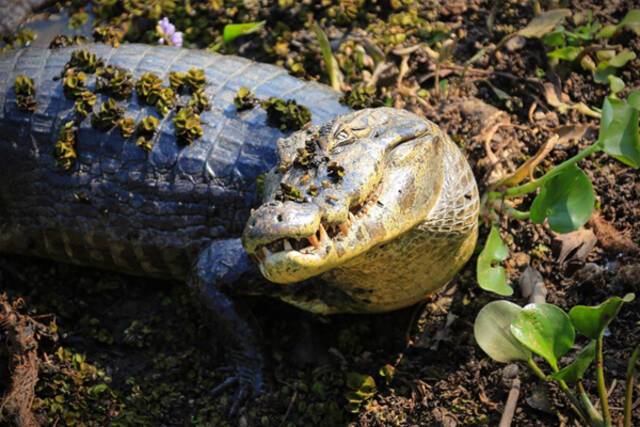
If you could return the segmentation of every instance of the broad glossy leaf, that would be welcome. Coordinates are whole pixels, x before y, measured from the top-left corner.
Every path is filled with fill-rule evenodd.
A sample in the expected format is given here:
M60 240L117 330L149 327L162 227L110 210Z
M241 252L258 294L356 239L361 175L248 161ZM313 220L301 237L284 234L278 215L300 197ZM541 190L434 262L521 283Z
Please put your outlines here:
M580 333L592 339L597 339L609 324L617 315L623 303L633 301L635 295L631 293L621 298L616 296L608 299L604 302L596 306L588 306L578 305L573 307L569 312L569 316L576 330Z
M477 315L474 325L474 334L476 341L485 353L498 362L507 363L518 360L525 361L531 358L531 352L514 338L510 330L511 323L515 319L522 308L516 304L503 300L498 301L494 301L484 306Z
M508 257L508 249L501 238L497 227L492 226L491 230L484 247L477 260L477 281L482 289L504 296L509 296L513 294L513 290L508 284L506 269L497 264Z
M545 303L541 304L529 304L520 311L510 326L511 333L518 341L534 353L544 358L556 370L558 359L567 353L572 346L575 338L575 331L567 314L560 308L551 304Z
M518 35L529 38L540 38L551 31L567 17L571 15L571 11L568 9L555 9L546 11L535 17L530 21L528 25L517 32Z
M628 105L637 110L640 110L640 91L632 91L629 95L627 101Z
M607 97L603 103L599 137L599 141L603 144L603 148L606 153L626 164L635 168L640 168L640 141L638 123L638 110L632 106L637 102L637 95L633 95L633 100L634 104L630 105L626 101Z
M567 233L577 229L588 221L593 210L595 199L592 185L589 179L583 171L575 165L571 165L554 176L542 186L539 193L532 203L530 211L530 218L533 223L542 224L547 218L551 230L561 233Z
M228 24L224 27L223 34L223 40L225 43L229 43L238 37L256 32L263 28L266 21L260 21L258 22L246 23L232 24Z
M575 384L583 378L584 374L592 362L595 356L595 340L592 340L589 344L582 349L577 355L574 361L562 369L558 372L552 374L551 377L557 380L562 380L570 384Z

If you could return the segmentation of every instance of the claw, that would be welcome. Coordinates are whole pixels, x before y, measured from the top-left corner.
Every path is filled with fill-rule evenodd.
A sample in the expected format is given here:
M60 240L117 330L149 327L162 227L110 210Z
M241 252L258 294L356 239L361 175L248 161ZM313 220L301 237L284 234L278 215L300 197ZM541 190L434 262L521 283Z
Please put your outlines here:
M242 407L246 404L250 397L258 394L263 391L263 383L262 374L258 371L250 369L244 369L240 367L233 368L234 373L229 377L212 389L209 393L211 397L217 397L231 388L236 386L236 390L232 399L228 415L230 419L235 418ZM218 371L228 371L228 368L222 368Z

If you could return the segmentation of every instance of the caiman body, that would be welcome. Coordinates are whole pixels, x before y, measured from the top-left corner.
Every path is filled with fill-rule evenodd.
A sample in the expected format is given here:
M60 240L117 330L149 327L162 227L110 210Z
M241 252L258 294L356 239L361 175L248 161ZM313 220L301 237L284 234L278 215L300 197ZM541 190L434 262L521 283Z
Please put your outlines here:
M407 111L384 108L354 112L339 103L339 94L324 85L294 79L284 69L239 58L184 49L127 44L117 49L103 45L83 45L107 62L130 70L136 80L142 73L153 72L167 82L169 72L203 68L207 82L205 92L213 108L202 113L203 136L187 146L178 145L171 112L162 120L154 146L149 154L115 130L105 132L92 128L89 118L81 121L77 135L78 158L70 171L60 169L52 152L62 124L75 118L72 101L65 98L59 77L74 48L54 50L30 48L0 55L0 251L32 255L137 274L190 281L215 321L223 325L238 358L238 373L227 385L237 382L260 389L260 357L251 327L240 313L234 294L268 294L318 313L387 311L414 304L449 281L471 255L477 235L478 193L471 170L456 145L433 124ZM313 125L291 135L269 126L261 107L238 112L232 100L243 85L262 98L275 97L295 100L311 109ZM33 114L18 109L13 84L19 73L34 79L37 105ZM135 94L131 100L119 102L136 121L153 113L153 107L140 104ZM257 179L265 173L263 193L259 195Z

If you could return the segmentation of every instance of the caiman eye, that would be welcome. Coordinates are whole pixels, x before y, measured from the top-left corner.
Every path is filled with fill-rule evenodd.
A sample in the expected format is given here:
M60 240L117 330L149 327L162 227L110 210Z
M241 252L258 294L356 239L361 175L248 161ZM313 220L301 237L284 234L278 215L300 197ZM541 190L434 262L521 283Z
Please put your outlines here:
M334 137L337 143L340 144L349 141L351 137L351 135L347 130L343 129L341 129Z

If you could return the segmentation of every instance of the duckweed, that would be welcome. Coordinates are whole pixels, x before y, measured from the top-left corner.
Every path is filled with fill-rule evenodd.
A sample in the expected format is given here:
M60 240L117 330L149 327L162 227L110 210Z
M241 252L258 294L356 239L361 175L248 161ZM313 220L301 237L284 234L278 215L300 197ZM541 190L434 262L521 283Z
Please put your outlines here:
M71 169L77 157L76 146L76 127L74 121L67 121L61 130L57 142L55 143L54 154L58 164L61 168L67 171Z
M255 107L258 102L254 95L248 88L243 86L239 88L233 101L236 108L238 112L251 109Z
M14 84L14 88L16 96L16 101L18 109L31 113L35 111L37 104L35 100L35 85L33 79L21 74L16 77Z
M118 105L114 99L110 98L103 103L99 112L93 114L91 120L92 126L98 130L105 131L109 130L118 124L119 120L123 117L124 112L124 108Z
M134 86L133 77L131 72L123 68L116 66L110 65L99 69L97 72L96 91L104 93L116 99L121 100L130 99Z
M270 98L261 102L261 106L266 110L268 119L268 124L281 130L298 130L311 121L311 113L307 107L300 105L294 100L284 100L270 96Z
M203 130L202 128L199 113L188 107L180 109L174 118L174 123L177 137L179 142L185 145L189 145L196 139L203 135Z

